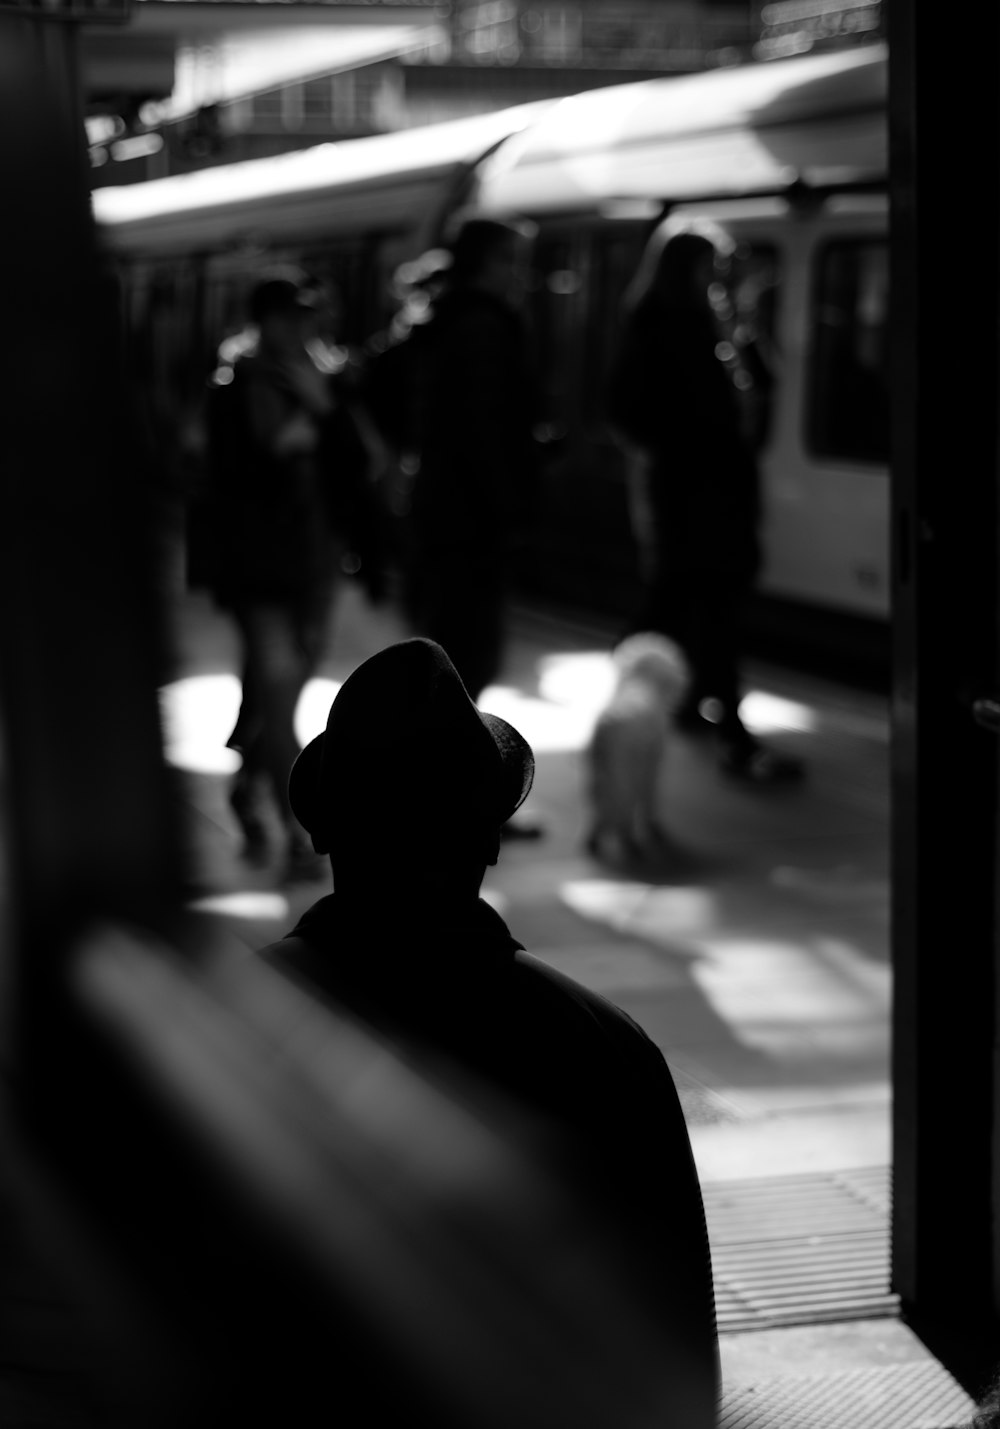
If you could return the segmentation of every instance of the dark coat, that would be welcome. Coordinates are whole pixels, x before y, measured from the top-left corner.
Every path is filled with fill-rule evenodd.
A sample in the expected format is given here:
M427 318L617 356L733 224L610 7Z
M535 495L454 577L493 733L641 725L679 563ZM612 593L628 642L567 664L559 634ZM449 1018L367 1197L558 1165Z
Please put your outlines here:
M611 1003L527 954L488 904L477 901L451 923L415 929L406 909L349 912L332 894L312 906L287 938L266 948L262 955L271 963L365 1019L421 1064L450 1067L459 1089L470 1074L502 1094L532 1120L547 1128L550 1142L568 1149L581 1192L596 1198L626 1240L649 1299L708 1379L717 1376L713 1286L701 1195L684 1118L672 1077L659 1050L632 1019Z
M654 518L658 560L674 576L709 574L741 581L751 579L758 568L759 479L754 455L744 437L739 403L726 366L716 353L723 335L707 309L662 303L650 298L628 315L611 373L608 392L608 417L613 427L646 456L649 499Z
M211 389L209 400L209 497L213 552L210 583L219 599L228 605L257 600L297 602L335 581L340 551L345 544L361 554L373 577L382 557L384 524L369 473L369 457L347 398L330 378L332 412L317 421L320 443L314 452L275 456L268 448L266 436L296 413L300 399L259 359L250 355L235 362L230 384Z
M472 544L483 554L505 552L519 541L530 521L536 474L536 447L532 437L534 397L526 354L525 332L519 315L500 299L474 288L456 288L439 298L431 321L419 332L420 356L415 422L420 468L414 488L412 514L416 538L422 547L443 550Z

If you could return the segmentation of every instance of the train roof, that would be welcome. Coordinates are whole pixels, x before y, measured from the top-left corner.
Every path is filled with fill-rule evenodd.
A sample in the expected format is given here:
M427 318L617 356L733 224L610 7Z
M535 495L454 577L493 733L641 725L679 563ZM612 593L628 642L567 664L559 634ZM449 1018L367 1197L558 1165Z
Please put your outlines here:
M323 144L277 156L223 165L157 180L97 189L91 194L94 217L118 246L148 248L189 244L204 236L233 237L262 223L273 233L281 233L283 206L297 236L308 228L311 214L320 222L324 201L332 195L366 194L368 207L359 211L359 221L376 223L381 219L412 219L414 192L407 186L446 177L459 167L479 160L490 148L536 118L555 101L539 101L508 109L387 134ZM387 215L370 206L371 190L395 188L397 199Z
M783 191L794 179L819 188L883 179L887 171L887 47L880 43L835 52L722 69L696 75L643 81L589 92L561 100L505 144L481 169L480 204L488 209L533 212L584 208L618 199L681 200Z
M307 239L335 227L340 231L413 227L456 170L480 163L478 205L487 211L540 212L585 209L618 199L678 200L780 191L795 178L821 187L880 178L886 174L886 46L874 43L848 50L611 86L571 96L377 136L322 144L311 148L136 184L97 189L92 196L94 216L117 248L148 253L229 242L264 232L269 239Z
M481 170L480 205L491 210L541 211L581 209L616 200L680 200L782 191L795 179L819 188L882 179L887 170L886 92L887 50L883 43L663 80L644 80L563 99L500 148Z

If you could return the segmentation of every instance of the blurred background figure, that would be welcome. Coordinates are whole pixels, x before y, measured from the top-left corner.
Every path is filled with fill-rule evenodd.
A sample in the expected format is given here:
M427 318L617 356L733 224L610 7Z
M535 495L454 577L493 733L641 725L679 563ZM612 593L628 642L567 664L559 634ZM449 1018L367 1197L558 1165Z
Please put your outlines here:
M387 328L373 336L366 345L367 364L363 387L365 402L380 433L404 468L409 465L417 438L414 406L417 390L414 370L423 347L421 337L434 311L434 304L443 289L452 260L448 249L434 248L399 266L393 275L390 294L398 306Z
M502 662L509 583L530 530L538 472L534 436L535 392L528 361L526 332L520 312L526 288L531 239L528 226L489 219L469 219L460 226L449 248L451 263L433 282L437 290L427 323L421 329L419 364L415 364L414 441L416 460L408 519L407 611L415 631L443 645L474 700L498 675ZM536 835L540 828L525 816L509 826L508 835Z
M344 359L323 330L323 297L297 269L282 269L263 277L252 290L249 305L250 328L224 344L209 394L208 425L211 549L209 582L218 602L232 613L243 643L242 705L228 744L243 757L229 799L244 834L244 855L256 862L268 856L265 802L270 797L284 832L287 877L310 875L322 871L288 804L287 775L299 749L293 721L299 696L323 652L338 573L357 567L373 600L381 597L381 518L362 426L347 386L340 380Z
M530 515L534 487L533 392L528 370L525 333L520 315L529 253L528 232L512 224L478 218L464 223L451 246L452 259L426 327L418 379L415 443L419 460L410 510L412 561L407 584L407 609L417 631L444 645L474 700L498 674L502 657L507 587L515 551L524 536Z
M716 741L721 767L730 775L760 784L788 781L802 774L800 763L762 746L743 724L739 712L741 693L741 620L760 568L758 470L754 451L745 431L740 394L754 385L750 360L740 362L721 320L726 295L721 276L734 247L729 237L716 226L702 219L679 226L668 219L654 231L626 297L622 339L612 367L608 395L608 417L637 470L652 521L653 545L646 604L635 628L660 630L680 643L690 667L690 683L674 714L678 727L690 733L710 733Z

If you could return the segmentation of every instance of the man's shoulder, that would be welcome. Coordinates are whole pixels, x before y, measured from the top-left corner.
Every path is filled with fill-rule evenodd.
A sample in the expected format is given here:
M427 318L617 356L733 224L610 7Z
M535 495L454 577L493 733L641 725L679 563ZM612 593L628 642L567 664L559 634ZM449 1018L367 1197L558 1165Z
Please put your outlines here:
M526 951L518 951L514 957L514 965L519 991L547 1004L549 1009L562 1013L564 1019L575 1021L582 1036L589 1034L631 1049L645 1057L662 1058L659 1050L643 1028L626 1012L608 999Z

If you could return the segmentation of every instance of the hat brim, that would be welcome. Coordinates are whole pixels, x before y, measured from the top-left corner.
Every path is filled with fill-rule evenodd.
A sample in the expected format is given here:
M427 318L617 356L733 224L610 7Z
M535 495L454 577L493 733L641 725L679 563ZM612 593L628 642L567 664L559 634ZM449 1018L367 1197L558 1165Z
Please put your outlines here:
M504 816L505 821L521 806L531 789L535 770L534 754L530 746L516 728L499 716L478 710L479 717L490 732L501 755L509 781L511 794L515 801Z
M476 710L477 715L490 734L500 754L504 770L504 794L499 823L505 823L525 800L533 784L535 765L533 750L518 730L500 716ZM318 852L328 852L328 846L321 832L323 824L322 791L323 754L325 731L306 744L294 762L289 775L288 792L291 808L297 820L310 835Z

